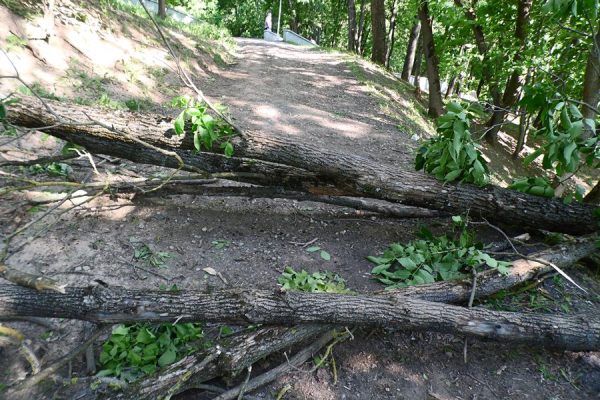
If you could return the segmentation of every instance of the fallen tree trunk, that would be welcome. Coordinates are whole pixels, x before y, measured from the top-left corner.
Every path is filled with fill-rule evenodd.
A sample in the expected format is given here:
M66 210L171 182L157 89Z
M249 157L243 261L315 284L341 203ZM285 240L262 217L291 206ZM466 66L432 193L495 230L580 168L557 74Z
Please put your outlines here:
M478 274L475 296L477 298L489 296L500 291L516 286L553 270L552 264L562 269L569 267L581 259L590 256L598 250L596 245L597 237L590 236L578 239L576 243L560 245L529 255L527 259L519 259L512 261L512 265L507 275L501 276L494 270L488 270ZM472 279L460 281L444 281L428 284L411 286L386 292L392 295L402 297L414 297L424 300L445 303L467 303L472 291Z
M189 356L152 376L147 377L116 392L100 385L97 390L90 391L81 399L90 400L100 397L115 398L161 398L174 386L177 393L219 376L235 374L257 361L273 353L314 337L333 327L325 325L298 325L291 327L264 327L252 332L245 333L220 342L220 348L212 348ZM523 282L551 269L548 265L528 260L515 260L508 276L500 276L493 270L481 273L479 277L475 297L482 297ZM402 301L402 297L407 295L432 301L453 303L466 302L472 291L471 282L440 282L433 284L408 287L394 291L381 293L381 295L397 297L398 301ZM595 250L595 236L578 240L575 244L557 246L529 256L532 258L552 263L563 269L571 265L579 259L591 255ZM71 385L62 394L68 397L70 393L80 395L89 387L89 383L82 382L80 386ZM10 390L11 398L19 398L20 385ZM202 364L207 358L214 358L208 363ZM199 370L196 366L201 364L205 366Z
M175 136L171 124L159 116L106 111L78 105L47 101L53 110L52 114L34 98L23 96L20 101L9 108L7 119L12 124L40 130L55 136L86 147L89 151L125 158L132 161L179 168L179 161L154 148L164 149L177 153L189 170L199 169L210 173L232 171L252 175L240 176L239 180L266 185L280 185L290 189L309 191L314 194L326 194L375 198L457 214L470 210L470 215L522 226L576 234L597 231L597 224L593 216L594 207L577 203L566 205L559 199L542 198L492 186L481 188L466 184L445 184L419 172L407 171L381 164L353 154L342 154L333 149L324 149L291 137L279 137L256 132L242 133L234 139L235 157L229 158L213 153L194 153L191 135ZM133 139L144 141L155 148L143 146ZM104 126L91 124L90 121L101 121Z
M483 309L470 309L404 297L291 292L236 289L206 293L195 291L170 292L96 287L68 287L66 293L42 292L13 285L0 285L0 317L29 316L78 319L101 323L181 321L198 321L241 324L290 325L300 323L383 326L397 329L428 330L449 333L454 333L577 351L600 350L600 316L574 315L563 316L500 312Z

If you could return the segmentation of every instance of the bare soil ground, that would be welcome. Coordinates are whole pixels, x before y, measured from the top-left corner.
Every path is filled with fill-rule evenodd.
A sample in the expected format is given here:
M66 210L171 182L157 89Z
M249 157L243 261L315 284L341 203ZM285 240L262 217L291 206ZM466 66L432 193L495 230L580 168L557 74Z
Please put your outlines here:
M392 220L322 204L279 200L175 196L149 199L98 199L40 224L16 241L7 264L25 271L44 274L72 285L86 285L101 281L109 285L154 289L175 284L182 289L204 289L234 287L277 288L277 278L286 266L312 271L333 270L346 280L349 288L364 293L383 288L370 278L366 256L379 253L390 243L412 240L423 223L442 233L449 228L446 220ZM411 168L416 139L434 132L407 87L370 64L342 54L247 39L240 40L236 65L206 72L201 85L211 97L227 105L237 124L243 129L266 131L278 135L295 135L313 143L358 153L401 168ZM337 382L329 365L311 373L311 364L251 395L270 400L286 385L290 385L284 399L577 399L600 398L600 360L596 354L554 352L478 340L469 340L468 363L463 363L463 338L432 333L358 329L353 339L334 347ZM24 332L44 365L76 347L88 328L86 323L53 319L51 329L23 322L5 323ZM0 210L0 234L7 235L45 209L16 196L2 199ZM63 143L36 133L2 147L2 158L32 158L39 154L54 154ZM575 312L581 307L598 307L598 296L582 296L569 288L558 290L548 281L542 288L554 301L543 303L547 311L556 311L569 297L567 312ZM13 346L0 346L0 383L8 384L28 374L29 367ZM101 173L119 177L165 173L161 169L97 159ZM169 255L158 266L134 258L135 249L143 245ZM61 398L61 384L41 386L30 398ZM312 241L333 256L327 262L298 244ZM84 376L83 360L76 360L71 369L61 370L62 377ZM94 176L84 159L73 163L75 177ZM574 276L594 288L588 269L577 267ZM23 49L22 58L31 62L31 76L47 67L30 58ZM263 361L255 370L265 369L285 359ZM480 231L482 240L500 240L493 232ZM200 393L186 393L181 398L209 398ZM515 306L534 308L528 298ZM219 274L215 275L204 272L209 266ZM82 52L94 51L80 42Z

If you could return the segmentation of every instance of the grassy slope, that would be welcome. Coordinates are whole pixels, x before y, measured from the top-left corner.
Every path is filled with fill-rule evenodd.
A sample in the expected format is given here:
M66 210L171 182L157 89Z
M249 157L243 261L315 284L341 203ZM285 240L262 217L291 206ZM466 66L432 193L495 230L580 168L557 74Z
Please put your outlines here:
M179 82L175 73L175 62L165 49L149 19L141 8L123 4L116 0L76 4L66 0L58 1L54 11L54 21L53 34L48 41L32 39L45 34L43 12L36 6L10 0L0 0L0 19L9 22L0 27L0 47L6 50L25 81L32 85L35 91L44 96L67 99L83 104L101 105L111 108L141 110L158 110L176 95L190 94ZM204 77L231 61L233 55L233 42L226 32L206 24L195 24L188 26L168 20L162 23L173 47L180 56L184 67L195 76ZM0 63L0 73L7 74L14 72L4 58ZM5 82L3 86L13 90L21 85L18 81Z

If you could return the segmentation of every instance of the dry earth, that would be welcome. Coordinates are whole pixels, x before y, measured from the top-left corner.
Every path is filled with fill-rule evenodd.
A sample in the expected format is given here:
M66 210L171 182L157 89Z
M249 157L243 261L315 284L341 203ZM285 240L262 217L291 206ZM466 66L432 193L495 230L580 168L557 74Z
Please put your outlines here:
M340 274L354 291L367 292L382 289L369 275L371 267L364 257L380 252L390 243L410 240L423 223L440 233L448 229L446 220L395 220L360 214L348 209L304 202L176 196L164 198L124 200L98 199L44 223L14 243L13 253L6 263L28 272L41 273L74 285L88 285L100 280L110 285L154 289L175 284L183 289L208 289L234 286L277 289L277 278L286 266L312 271L329 270ZM410 138L427 136L431 129L412 97L405 98L406 87L371 65L345 55L247 39L239 40L237 64L205 76L202 87L215 99L227 104L237 124L244 129L266 131L279 135L294 135L320 145L358 153L401 168L411 168L415 141ZM285 385L291 385L284 399L578 399L600 397L600 362L596 354L564 353L471 339L468 364L463 361L463 338L426 332L406 332L378 330L356 330L354 339L336 346L337 383L329 366L310 373L311 364L252 395L269 400ZM55 330L24 323L7 323L25 332L44 365L70 350L89 328L85 323L53 319ZM0 206L0 233L5 236L40 212L15 197ZM0 346L0 383L9 383L25 375L29 368L13 347ZM55 151L60 145L54 139L36 135L10 144L12 158L21 150L26 157ZM154 168L99 160L101 172L121 177L165 173ZM564 294L570 297L570 313L591 304L597 308L598 297L583 297L569 289L556 293L549 283L543 288L560 303ZM144 244L170 255L159 269L134 258L134 250ZM60 385L48 385L31 394L30 398L63 398ZM328 262L297 244L313 240L333 256ZM89 167L83 159L74 165L79 178L90 174ZM72 368L72 376L83 375L83 362L77 359ZM282 358L259 363L257 370L282 362ZM491 232L481 231L483 240L500 240ZM579 267L574 275L587 283L584 268ZM199 393L186 393L181 398L208 398ZM207 266L219 272L215 275L205 273ZM41 229L40 237L30 236Z

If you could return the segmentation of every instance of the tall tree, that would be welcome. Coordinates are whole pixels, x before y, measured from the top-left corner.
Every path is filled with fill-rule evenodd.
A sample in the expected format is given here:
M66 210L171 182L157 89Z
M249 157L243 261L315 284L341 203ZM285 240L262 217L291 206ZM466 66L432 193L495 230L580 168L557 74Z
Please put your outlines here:
M394 48L395 40L396 21L397 13L397 1L393 0L392 3L390 19L388 32L387 43L386 60L385 64L386 68L389 68L392 54Z
M166 10L166 0L158 0L158 15L159 17L164 19L167 15Z
M510 108L515 104L518 98L518 93L523 81L523 77L520 69L518 65L521 60L526 47L528 27L530 18L530 12L533 0L519 0L515 33L515 39L517 40L519 47L513 58L514 68L506 84L504 92L500 101L494 101L494 107L493 114L488 123L488 129L484 137L490 142L496 142L498 133Z
M421 26L421 22L416 15L416 20L411 29L407 46L407 49L402 71L401 74L401 79L408 81L415 61L415 57L418 49Z
M366 12L365 10L366 0L361 0L361 4L356 39L355 43L356 47L356 53L363 54L362 48L363 49L362 43L364 42L365 22L365 16Z
M584 76L582 102L583 100L582 111L583 118L596 119L598 111L597 108L600 101L600 23L593 39L592 46L588 59ZM591 136L594 132L586 125L586 136Z
M432 21L429 11L428 1L422 1L419 7L418 13L422 26L421 30L423 50L425 55L427 68L427 74L429 85L429 107L428 114L435 118L443 114L444 108L441 93L441 86L439 76L439 61L436 53L433 34Z
M381 65L385 65L386 57L386 34L385 11L385 0L371 0L371 13L372 37L373 35L372 44L372 55L371 57L372 61Z
M356 47L355 40L356 42L356 9L354 0L348 0L348 38L347 47L348 51L355 51Z

